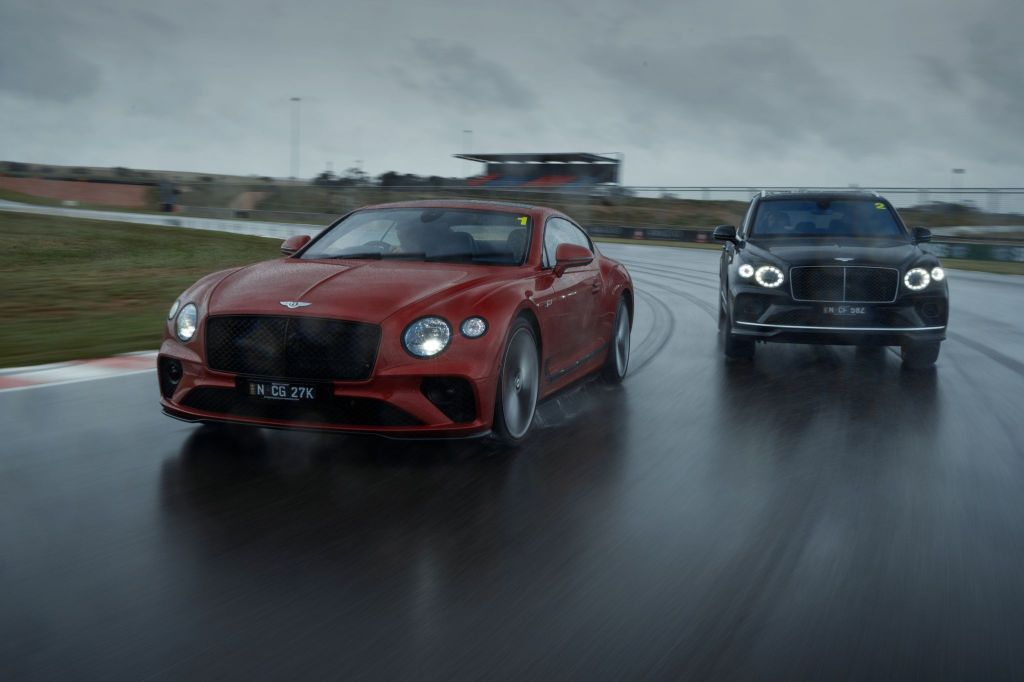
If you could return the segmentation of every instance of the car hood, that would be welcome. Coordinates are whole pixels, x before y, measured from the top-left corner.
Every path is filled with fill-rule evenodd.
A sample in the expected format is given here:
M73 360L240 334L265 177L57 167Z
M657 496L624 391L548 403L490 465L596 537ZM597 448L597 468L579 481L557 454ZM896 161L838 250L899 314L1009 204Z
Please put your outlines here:
M283 314L289 309L281 302L302 302L310 305L294 308L292 313L379 323L397 311L414 303L457 293L504 274L489 266L399 261L323 261L289 258L260 263L233 271L223 278L208 296L207 308L208 314Z
M897 240L875 241L832 239L828 240L814 239L799 240L790 238L784 241L768 239L748 242L746 250L750 256L763 258L791 266L814 265L868 265L900 268L908 265L919 259L924 254L916 245ZM852 259L847 261L838 259Z

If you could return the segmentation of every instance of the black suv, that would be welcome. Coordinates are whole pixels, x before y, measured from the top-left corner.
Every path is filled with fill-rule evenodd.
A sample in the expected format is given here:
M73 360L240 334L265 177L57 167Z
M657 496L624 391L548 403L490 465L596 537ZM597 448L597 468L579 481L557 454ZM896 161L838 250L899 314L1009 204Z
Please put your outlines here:
M932 233L922 227L909 231L890 202L873 193L850 192L762 193L752 200L740 229L725 224L714 229L714 238L725 242L720 265L720 327L727 359L752 360L756 341L901 347L904 365L913 369L932 367L945 337L948 315L948 292L944 271L936 257L922 250L918 244L929 241Z

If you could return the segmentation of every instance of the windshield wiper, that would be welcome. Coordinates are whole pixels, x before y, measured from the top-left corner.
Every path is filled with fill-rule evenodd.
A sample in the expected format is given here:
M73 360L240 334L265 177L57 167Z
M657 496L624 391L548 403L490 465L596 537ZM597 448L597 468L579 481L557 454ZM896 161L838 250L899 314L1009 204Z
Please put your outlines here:
M435 255L427 257L423 260L429 262L464 261L471 262L475 261L475 255L471 253L455 253Z

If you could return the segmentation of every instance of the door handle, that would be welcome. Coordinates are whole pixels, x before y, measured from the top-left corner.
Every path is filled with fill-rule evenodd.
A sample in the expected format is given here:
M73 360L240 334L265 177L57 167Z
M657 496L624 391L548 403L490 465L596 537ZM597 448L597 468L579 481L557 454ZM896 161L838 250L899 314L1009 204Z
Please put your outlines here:
M600 293L601 289L601 283L599 279L592 280L591 288L592 294L596 294Z

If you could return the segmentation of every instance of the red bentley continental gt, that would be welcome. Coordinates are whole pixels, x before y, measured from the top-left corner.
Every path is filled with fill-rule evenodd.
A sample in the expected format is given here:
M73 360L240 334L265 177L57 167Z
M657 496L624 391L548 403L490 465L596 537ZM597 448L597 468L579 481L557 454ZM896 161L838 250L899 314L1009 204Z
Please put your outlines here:
M539 400L589 373L601 372L607 381L620 382L627 371L634 306L632 278L621 264L601 255L586 233L570 218L550 208L510 203L459 200L406 202L367 207L348 214L314 237L292 237L281 246L286 257L211 274L196 282L171 307L158 363L161 404L166 414L186 421L246 423L264 427L317 429L422 437L460 437L488 434L505 443L519 443L529 432Z

